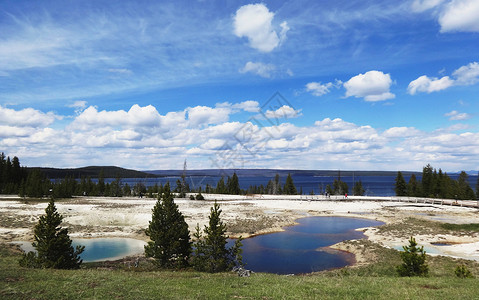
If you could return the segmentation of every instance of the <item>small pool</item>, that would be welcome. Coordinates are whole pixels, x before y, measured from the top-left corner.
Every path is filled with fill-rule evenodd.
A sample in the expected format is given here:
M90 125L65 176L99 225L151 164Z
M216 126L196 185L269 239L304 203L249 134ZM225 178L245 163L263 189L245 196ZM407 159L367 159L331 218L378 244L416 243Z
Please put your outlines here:
M83 262L90 262L121 259L128 256L137 255L144 253L144 246L146 242L139 240L128 238L94 238L90 239L72 239L72 244L74 248L77 245L81 245L85 246L85 250L80 256L83 260ZM18 243L24 252L35 251L30 242L16 242Z
M354 230L358 228L378 226L385 223L378 221L360 218L338 217L308 217L297 220L298 225L286 227L284 232L275 233L257 236L243 240L243 260L246 264L246 268L256 272L263 272L281 274L292 274L307 273L342 267L349 265L354 261L354 254L338 251L332 251L326 247L345 240L360 239L365 237L364 233Z

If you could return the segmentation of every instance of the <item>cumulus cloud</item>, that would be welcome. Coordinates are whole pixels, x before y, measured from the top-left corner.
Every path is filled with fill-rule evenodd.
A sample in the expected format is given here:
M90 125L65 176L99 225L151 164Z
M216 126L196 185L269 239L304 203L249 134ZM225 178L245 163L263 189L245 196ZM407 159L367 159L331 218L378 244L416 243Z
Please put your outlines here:
M363 98L367 101L381 101L390 99L395 98L395 95L390 92L390 87L392 83L391 79L390 74L385 74L380 71L373 70L353 77L343 84L346 90L345 97L349 97L353 96L357 98Z
M449 117L449 120L466 120L471 118L472 117L470 114L466 113L461 113L455 110L454 110L450 112L445 114L446 117Z
M421 76L414 80L409 83L408 87L408 93L412 95L416 94L418 92L425 92L429 93L438 91L443 90L455 85L472 85L479 82L479 63L473 62L465 66L462 66L456 70L452 74L453 78L446 76L441 78L429 77L425 75Z
M260 76L266 78L270 78L275 70L276 69L274 65L272 64L266 64L259 62L253 62L249 61L251 62L247 62L243 68L239 70L241 74L242 73L252 73Z
M440 14L439 19L439 23L441 26L441 32L452 32L456 31L469 32L479 32L479 1L475 0L453 0L444 6Z
M424 75L411 82L408 86L408 93L412 95L416 94L416 92L425 92L429 93L438 91L443 90L453 85L454 81L449 78L449 76L445 76L439 79L437 78L430 78Z
M42 127L47 126L53 123L57 119L61 119L61 117L56 115L52 112L44 113L38 110L31 108L27 108L20 110L16 110L7 108L0 105L0 125L12 125L20 127L26 126L37 127Z
M302 115L301 110L296 110L293 108L287 105L283 105L283 106L275 110L267 110L264 114L266 118L271 119L285 119L296 118Z
M86 109L74 120L73 125L79 127L92 126L109 126L113 127L120 126L153 126L151 127L159 126L160 116L156 108L150 105L141 108L138 104L134 104L127 113L125 110L111 111L98 111L96 107L91 106Z
M479 14L479 2L475 0L414 0L411 6L412 10L417 13L421 13L428 10L432 11L433 16L437 16L439 24L441 27L440 32L479 32L479 18L477 17Z
M338 80L337 79L335 83L330 82L323 84L320 82L311 82L306 84L306 91L309 92L315 96L321 96L326 94L329 93L331 88L334 87L338 88L342 85L342 81Z
M465 66L463 66L453 72L453 76L456 77L455 83L458 85L471 85L476 83L479 82L479 63L475 62L473 62Z
M205 106L195 106L197 107L188 108L187 110L188 116L188 120L191 126L196 126L214 124L218 124L223 123L228 121L231 110L227 108L221 107L217 108L213 108Z
M262 52L270 52L280 45L280 43L286 38L286 34L289 29L286 20L280 24L281 29L279 37L272 23L275 14L268 9L264 4L258 3L260 4L250 4L240 7L236 12L234 19L234 32L236 36L248 38L251 47Z
M161 169L181 167L185 157L194 168L212 168L219 159L223 167L247 166L272 168L277 167L311 168L396 169L420 169L426 162L455 170L479 162L479 133L465 132L466 127L458 126L427 132L411 127L396 127L380 129L371 126L352 123L339 118L318 120L310 125L295 125L287 119L301 116L301 110L285 105L279 108L266 111L264 116L277 119L279 123L264 122L260 125L252 122L229 122L227 116L237 111L258 109L258 102L250 100L239 103L221 103L214 107L204 106L191 107L178 111L172 111L162 115L152 106L133 105L129 110L99 110L94 107L89 107L71 122L86 125L53 129L50 122L37 122L35 127L11 120L6 125L4 117L0 119L0 149L11 156L18 155L24 164L35 166L77 167L91 164L114 165L138 169ZM467 114L452 110L444 116L457 120L466 118ZM251 136L239 142L237 134L246 127ZM17 115L25 111L12 109L7 113ZM47 114L37 111L42 117Z

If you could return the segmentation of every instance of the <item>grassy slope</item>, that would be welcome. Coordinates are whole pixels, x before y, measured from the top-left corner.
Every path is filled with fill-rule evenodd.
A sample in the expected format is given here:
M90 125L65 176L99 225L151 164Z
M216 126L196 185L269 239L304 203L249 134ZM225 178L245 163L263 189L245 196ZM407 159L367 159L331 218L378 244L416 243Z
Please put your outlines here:
M164 299L239 299L243 298L254 299L477 299L479 292L478 279L459 279L454 276L454 268L459 262L448 258L429 258L431 273L429 278L398 278L394 272L394 266L400 262L398 252L377 247L364 240L366 248L376 252L379 261L374 264L359 268L349 268L301 276L283 276L268 274L255 274L248 278L240 278L231 273L213 274L199 273L191 271L174 272L168 271L152 271L147 269L129 269L122 265L112 269L104 269L92 265L80 270L36 270L20 268L18 264L19 254L14 252L5 245L0 245L0 299L87 299L96 298L145 299L149 298ZM467 262L469 268L477 275L479 270L478 263Z

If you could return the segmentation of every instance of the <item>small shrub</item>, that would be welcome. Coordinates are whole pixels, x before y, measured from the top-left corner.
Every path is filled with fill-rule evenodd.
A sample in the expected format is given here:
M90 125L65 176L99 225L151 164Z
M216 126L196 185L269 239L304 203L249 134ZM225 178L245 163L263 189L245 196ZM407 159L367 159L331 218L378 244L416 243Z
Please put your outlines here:
M418 247L415 239L412 236L409 241L409 246L403 246L404 251L400 253L403 263L395 268L397 272L400 276L427 276L428 272L428 266L426 262L426 253L423 246Z
M193 195L191 195L189 196L190 200L195 200L195 196Z
M32 251L23 254L21 260L20 258L19 263L21 267L30 268L41 268L41 264L36 253Z
M458 265L455 270L455 275L460 278L472 278L474 277L471 272L466 266L467 265L462 264L460 265Z
M196 200L204 200L204 196L200 193L199 192L196 196Z

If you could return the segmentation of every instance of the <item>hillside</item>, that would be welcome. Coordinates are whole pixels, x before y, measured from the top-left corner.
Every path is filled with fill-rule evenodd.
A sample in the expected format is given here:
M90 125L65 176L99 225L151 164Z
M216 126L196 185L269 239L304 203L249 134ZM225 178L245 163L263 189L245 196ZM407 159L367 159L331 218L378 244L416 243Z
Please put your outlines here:
M75 178L88 177L97 178L102 169L104 173L104 178L114 178L118 176L121 178L138 178L157 177L156 175L139 171L113 166L87 166L89 167L74 168L70 169L50 168L37 168L39 167L27 168L30 169L38 169L42 171L48 178L64 178L70 176Z

